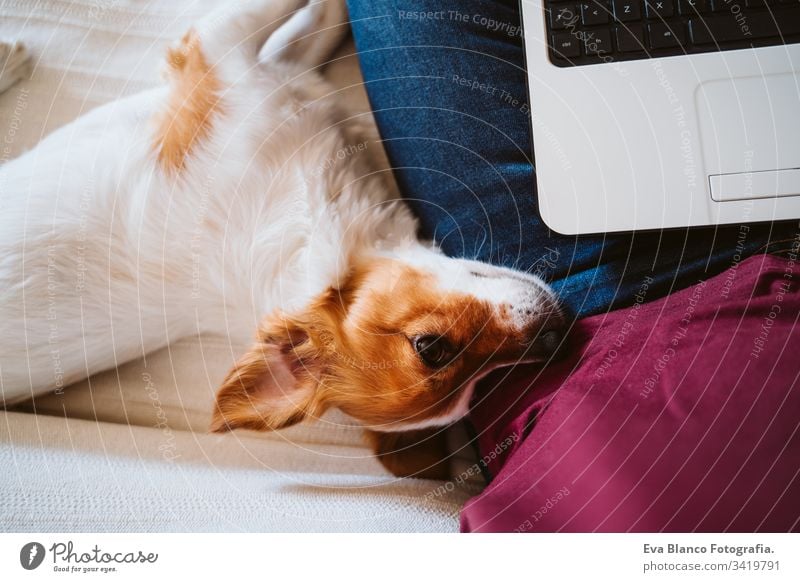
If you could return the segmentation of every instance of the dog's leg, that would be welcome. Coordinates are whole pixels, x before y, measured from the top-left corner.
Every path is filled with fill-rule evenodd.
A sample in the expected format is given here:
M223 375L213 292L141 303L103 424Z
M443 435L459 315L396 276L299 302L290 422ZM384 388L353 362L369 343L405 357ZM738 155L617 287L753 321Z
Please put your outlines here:
M296 63L308 69L318 68L326 63L349 31L347 11L344 0L312 0L307 6L300 10L270 36L262 50L262 58L267 62L272 59L279 59Z
M367 436L378 459L387 470L399 477L411 477L442 480L447 480L450 476L446 432L442 427L432 429L404 432L386 432L366 431Z
M269 37L282 25L295 15L300 8L307 4L308 0L250 0L248 1L227 3L198 22L194 29L194 36L202 44L205 57L211 67L229 67L236 64L250 68L255 63L259 52Z
M168 101L156 115L156 148L160 167L167 175L175 175L183 171L191 154L196 152L195 146L208 141L216 114L226 111L230 125L235 126L243 120L236 118L236 105L223 103L225 96L236 90L238 103L249 94L262 93L261 85L248 86L258 68L258 54L265 41L301 7L307 0L251 0L247 2L232 2L212 12L194 25L168 53L166 74L172 85Z

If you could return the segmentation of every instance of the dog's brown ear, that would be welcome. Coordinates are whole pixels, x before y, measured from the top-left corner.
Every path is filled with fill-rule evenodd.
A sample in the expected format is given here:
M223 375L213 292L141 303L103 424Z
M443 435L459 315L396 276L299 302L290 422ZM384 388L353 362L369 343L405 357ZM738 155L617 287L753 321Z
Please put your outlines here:
M211 426L211 432L223 432L238 428L264 431L278 429L295 424L310 414L320 414L321 406L315 397L318 383L316 360L318 356L307 334L295 323L282 318L263 324L259 331L258 341L234 366L218 391Z

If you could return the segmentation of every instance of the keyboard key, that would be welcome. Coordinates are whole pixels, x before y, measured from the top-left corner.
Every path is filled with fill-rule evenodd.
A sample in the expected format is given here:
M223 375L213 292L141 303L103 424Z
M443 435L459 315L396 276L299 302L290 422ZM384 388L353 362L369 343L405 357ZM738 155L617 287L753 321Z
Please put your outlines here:
M619 26L615 27L616 44L620 52L637 52L644 51L646 47L644 39L644 32L642 24L638 23L632 23L626 26Z
M645 4L647 16L648 19L661 19L673 16L674 12L674 5L673 0L646 0Z
M725 14L715 15L701 19L689 19L689 28L692 41L696 44L706 44L723 43L735 41L749 41L777 36L781 33L784 37L800 34L800 20L797 9L782 6L773 8L770 12L748 12L746 21L740 24L732 14Z
M697 14L701 14L709 12L713 10L713 5L712 0L678 0L678 10L681 15L691 16ZM717 2L724 2L724 0L717 0Z
M551 45L556 56L560 58L574 58L579 57L581 53L580 46L580 41L571 32L563 32L552 35L552 45Z
M584 45L584 52L589 56L604 56L612 54L611 31L606 29L594 31L585 31L583 39Z
M589 26L608 23L609 19L609 8L607 3L603 0L591 0L581 4L581 15L583 24Z
M554 30L560 30L565 28L569 25L573 26L577 26L579 21L578 5L575 2L570 4L555 6L549 9L551 28Z
M651 50L654 57L742 48L750 45L757 46L777 45L800 41L800 0L544 0L552 60L557 66L586 65L612 59L623 61L648 57Z
M660 22L656 22L648 24L649 45L651 49L679 48L686 43L687 39L685 29L683 23L679 21L669 22L670 23Z
M628 22L634 20L640 20L641 16L641 5L640 0L613 0L613 8L615 19L620 22Z

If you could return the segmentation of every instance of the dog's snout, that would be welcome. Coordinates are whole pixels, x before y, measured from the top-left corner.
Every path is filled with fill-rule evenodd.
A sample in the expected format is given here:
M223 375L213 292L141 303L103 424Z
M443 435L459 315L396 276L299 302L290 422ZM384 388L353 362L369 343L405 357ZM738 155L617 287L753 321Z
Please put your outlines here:
M551 324L542 327L535 333L530 342L531 355L537 358L548 360L558 359L564 352L563 348L566 342L566 327L560 322L557 324Z
M541 334L539 338L534 342L543 356L551 357L557 353L564 339L564 334L562 330L558 329L550 329Z

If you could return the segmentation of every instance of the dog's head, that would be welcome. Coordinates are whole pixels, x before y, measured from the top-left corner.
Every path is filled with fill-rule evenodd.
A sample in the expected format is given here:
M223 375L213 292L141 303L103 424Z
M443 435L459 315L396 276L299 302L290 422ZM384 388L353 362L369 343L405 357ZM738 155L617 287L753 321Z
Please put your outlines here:
M378 257L355 267L344 285L326 292L299 314L267 316L260 324L257 343L237 362L218 393L212 431L246 428L258 430L279 429L336 406L376 431L401 431L451 423L466 414L476 380L496 367L524 361L547 361L562 343L564 320L551 291L536 277L472 261L449 258L434 252L421 250L403 258Z

